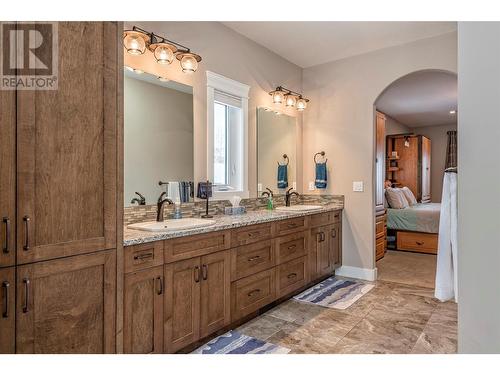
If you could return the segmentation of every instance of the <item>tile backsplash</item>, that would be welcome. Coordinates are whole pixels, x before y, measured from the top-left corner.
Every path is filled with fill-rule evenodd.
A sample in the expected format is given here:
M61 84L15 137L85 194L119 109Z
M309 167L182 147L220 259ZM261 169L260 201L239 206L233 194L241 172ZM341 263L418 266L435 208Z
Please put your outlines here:
M156 219L157 206L155 205L133 206L124 207L124 225L145 221L152 221ZM325 204L336 201L344 201L344 197L340 195L301 195L298 197L292 197L292 203L310 203ZM182 203L181 208L183 217L199 217L204 214L206 205L205 201L198 201L196 202ZM246 207L247 211L265 209L267 204L267 198L254 198L242 199L240 205ZM230 207L231 203L227 200L215 200L209 202L209 213L212 215L224 215L224 207ZM174 206L165 204L164 207L164 215L165 219L171 218L174 210ZM284 206L284 195L274 195L274 206Z

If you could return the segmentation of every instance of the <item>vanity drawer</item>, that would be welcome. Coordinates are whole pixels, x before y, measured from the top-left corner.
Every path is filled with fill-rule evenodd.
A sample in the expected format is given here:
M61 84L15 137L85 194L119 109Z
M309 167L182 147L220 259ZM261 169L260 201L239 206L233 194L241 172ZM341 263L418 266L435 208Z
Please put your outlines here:
M164 254L166 263L187 259L227 249L229 248L230 242L229 238L230 236L228 231L218 231L216 232L182 237L164 241Z
M231 283L231 318L233 322L258 310L260 308L274 301L276 294L276 277L275 268L273 268Z
M341 222L342 216L342 212L341 210L338 210L330 212L331 222L335 224Z
M307 226L306 219L306 217L299 217L291 219L290 219L277 222L276 227L277 225L277 234L278 236L290 233L293 233L300 230L304 230Z
M284 236L276 239L277 247L277 263L280 264L299 257L306 255L307 251L307 232L300 232Z
M265 224L260 224L243 227L232 230L231 235L231 247L234 247L248 244L270 239L272 236L272 223L263 223Z
M438 240L438 234L424 233L406 232L398 231L397 236L397 250L405 250L421 252L435 254L437 254Z
M315 227L329 224L332 222L333 218L333 212L326 212L322 213L311 215L310 220L310 227Z
M267 240L248 245L241 246L231 250L231 280L237 280L270 268L276 265L275 249L272 240Z
M163 252L163 241L156 241L154 242L124 247L124 272L127 273L133 272L151 267L162 265L164 261Z
M385 237L385 224L386 226L385 219L385 215L383 215L376 218L376 229L375 227L376 238Z
M307 258L306 256L290 261L281 265L277 269L277 288L278 298L282 297L306 285L307 279Z

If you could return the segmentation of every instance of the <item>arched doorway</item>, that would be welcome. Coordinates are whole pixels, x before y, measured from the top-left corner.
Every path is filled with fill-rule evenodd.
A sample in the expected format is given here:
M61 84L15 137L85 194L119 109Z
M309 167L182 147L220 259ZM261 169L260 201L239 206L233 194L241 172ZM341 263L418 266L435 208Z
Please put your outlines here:
M374 102L374 121L376 140L374 163L375 259L380 279L430 288L434 288L435 271L439 222L439 211L448 131L456 131L457 107L457 76L454 72L439 70L420 70L406 75L395 80L382 91ZM392 208L386 198L385 187L398 188L408 188L418 204L408 210L400 209L398 202L393 202L396 208ZM426 209L421 212L416 209Z

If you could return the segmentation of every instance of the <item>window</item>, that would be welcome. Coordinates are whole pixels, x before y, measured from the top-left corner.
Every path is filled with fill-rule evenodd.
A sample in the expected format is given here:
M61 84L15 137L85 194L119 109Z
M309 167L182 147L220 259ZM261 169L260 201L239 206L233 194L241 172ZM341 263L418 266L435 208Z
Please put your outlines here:
M233 195L239 195L243 197L248 197L247 176L247 155L248 151L247 138L248 86L213 73L207 72L208 125L207 140L207 173L210 179L214 184L214 197L224 199Z

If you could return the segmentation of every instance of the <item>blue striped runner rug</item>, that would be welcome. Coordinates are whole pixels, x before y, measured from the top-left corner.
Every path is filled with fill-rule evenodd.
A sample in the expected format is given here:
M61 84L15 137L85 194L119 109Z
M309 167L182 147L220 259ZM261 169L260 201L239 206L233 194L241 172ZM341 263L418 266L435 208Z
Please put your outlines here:
M293 297L297 301L314 304L329 308L340 309L346 309L368 292L374 287L374 285L356 281L338 279L334 277L331 277Z
M244 335L237 331L230 331L222 335L221 335L192 352L192 354L286 354L291 350L256 338Z

